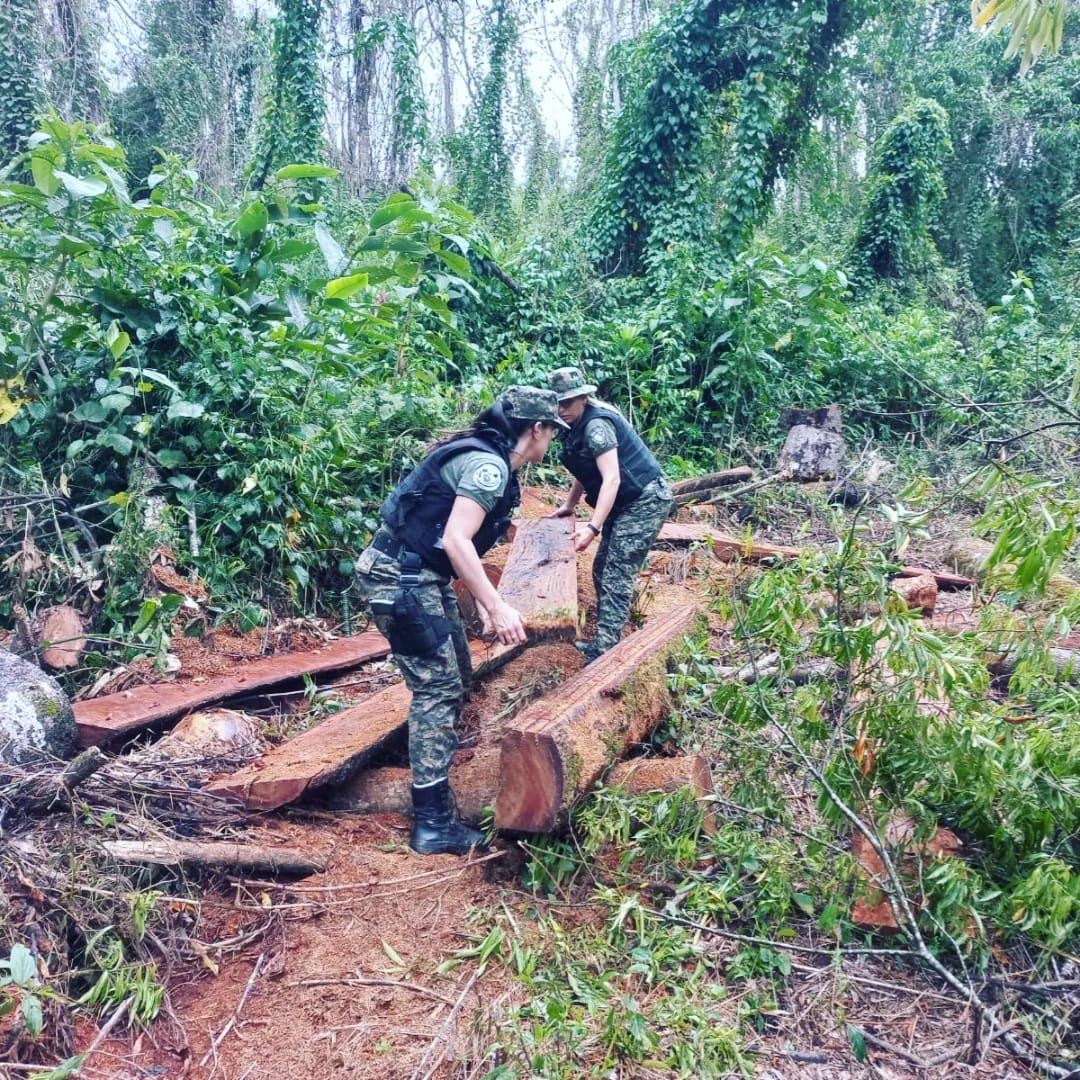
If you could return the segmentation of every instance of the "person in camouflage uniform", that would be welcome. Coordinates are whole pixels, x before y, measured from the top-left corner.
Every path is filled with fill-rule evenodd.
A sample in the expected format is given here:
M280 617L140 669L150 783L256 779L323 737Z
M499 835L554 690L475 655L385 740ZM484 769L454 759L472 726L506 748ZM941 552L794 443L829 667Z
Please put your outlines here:
M597 599L597 626L595 640L575 643L589 662L618 643L632 603L636 577L661 526L673 506L672 493L653 454L617 409L592 397L596 390L577 367L562 367L550 373L548 383L557 396L559 415L569 426L560 460L574 477L570 492L552 517L573 516L582 494L593 510L590 520L577 526L574 536L575 551L584 551L597 537L601 540L593 563L593 578Z
M516 473L521 464L541 461L556 431L567 427L558 417L556 396L547 389L512 386L496 403L477 417L470 429L453 434L430 447L423 461L395 488L381 509L382 524L357 562L357 590L370 606L376 627L386 636L412 697L407 718L414 818L410 844L418 853L464 853L483 842L482 834L459 822L453 807L447 774L457 743L455 727L472 674L470 654L451 579L458 576L488 616L499 640L508 645L527 639L520 614L500 598L479 560L505 530L520 496Z

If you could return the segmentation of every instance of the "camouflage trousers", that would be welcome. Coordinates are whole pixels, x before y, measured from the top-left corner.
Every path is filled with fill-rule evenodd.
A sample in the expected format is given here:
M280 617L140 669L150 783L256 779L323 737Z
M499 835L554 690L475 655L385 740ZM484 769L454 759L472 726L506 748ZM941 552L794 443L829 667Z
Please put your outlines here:
M356 582L361 597L370 605L376 627L391 642L394 658L412 695L408 716L409 759L415 785L425 785L446 778L458 740L455 728L472 674L471 657L456 598L448 579L425 567L420 573L420 584L408 590L418 604L415 614L431 633L435 649L420 656L409 652L411 638L415 641L414 627L406 627L401 616L386 612L399 594L400 563L370 547L358 559Z
M597 629L595 641L586 654L592 658L608 650L618 643L629 614L634 594L635 582L646 556L673 504L673 497L666 479L660 477L646 485L637 499L606 520L593 566L593 578L597 599Z

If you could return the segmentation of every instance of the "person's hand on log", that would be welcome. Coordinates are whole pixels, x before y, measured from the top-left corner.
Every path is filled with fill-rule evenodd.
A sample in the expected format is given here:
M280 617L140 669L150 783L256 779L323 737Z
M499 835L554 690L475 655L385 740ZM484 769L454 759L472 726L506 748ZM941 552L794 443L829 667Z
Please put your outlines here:
M573 535L573 541L575 552L583 552L601 532L592 525L592 523L582 523L577 526Z
M573 516L574 512L574 507L570 506L564 502L557 507L551 514L546 516L550 519L555 519Z
M527 640L525 625L519 612L500 598L496 596L493 602L484 605L490 624L500 643L507 645L522 644Z

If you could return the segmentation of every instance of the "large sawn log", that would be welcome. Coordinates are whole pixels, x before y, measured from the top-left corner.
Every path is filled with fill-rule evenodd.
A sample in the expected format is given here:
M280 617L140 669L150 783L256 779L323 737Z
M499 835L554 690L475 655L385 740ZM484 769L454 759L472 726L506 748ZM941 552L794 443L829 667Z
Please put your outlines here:
M379 633L371 631L359 635L336 640L321 649L255 660L235 669L232 674L210 679L202 683L184 682L147 685L94 699L73 703L79 741L82 747L100 744L145 728L155 723L180 716L212 703L254 693L270 686L312 675L353 667L388 654L390 645Z
M498 593L504 601L519 612L527 629L534 638L573 640L577 629L578 607L576 554L572 542L574 522L571 518L520 519L516 524L512 547L498 584ZM485 632L492 632L483 612Z
M341 781L371 758L377 750L391 738L404 732L411 695L404 683L398 683L372 695L360 703L331 716L317 725L271 750L249 765L210 784L206 789L212 793L237 799L251 810L273 809L300 798L308 789ZM476 642L471 644L474 672L478 676L497 667L521 651L522 646L488 645Z
M669 702L666 684L666 660L682 637L693 629L698 616L695 608L688 604L657 616L540 701L528 707L507 725L501 745L500 787L495 806L495 824L500 828L523 832L543 832L553 830L574 803L629 746L644 739L666 712Z

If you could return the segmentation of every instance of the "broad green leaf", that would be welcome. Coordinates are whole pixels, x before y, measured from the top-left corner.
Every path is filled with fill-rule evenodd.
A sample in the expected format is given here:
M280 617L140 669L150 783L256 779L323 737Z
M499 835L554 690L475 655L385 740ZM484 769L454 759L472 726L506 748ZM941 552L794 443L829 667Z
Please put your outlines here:
M205 406L200 403L181 400L179 401L174 401L169 407L166 414L168 419L185 418L191 418L196 419L202 416L205 412Z
M320 249L326 262L329 273L333 275L339 275L348 265L348 257L322 221L317 221L314 226L315 235Z
M93 249L89 243L64 235L59 238L55 250L60 254L73 256L85 253Z
M108 410L113 410L122 412L129 407L132 401L133 394L119 391L103 396L100 400L102 407Z
M275 173L276 178L282 180L317 178L327 178L336 176L340 173L338 169L327 166L315 164L303 164L298 163L285 166Z
M804 893L796 892L792 894L792 899L801 910L808 916L812 916L815 910L812 897Z
M446 359L452 362L452 351L441 336L431 331L425 331L423 337Z
M158 463L165 468L177 468L182 467L188 463L188 457L183 451L179 450L166 448L157 451L156 456Z
M284 358L281 362L281 366L298 374L305 378L309 379L313 376L311 370L304 365L290 358Z
M54 174L61 182L71 197L76 200L95 197L104 193L108 187L107 183L99 178L93 177L80 178L58 169L54 169Z
M157 611L159 606L158 600L153 599L147 599L143 604L138 617L131 631L133 635L138 634L147 627Z
M445 250L441 250L436 253L439 258L457 274L468 277L472 275L472 267L470 261L465 257Z
M61 185L55 174L53 162L42 154L32 154L31 159L31 173L36 187L47 196L51 196L57 193Z
M99 434L96 441L100 445L108 447L123 456L128 456L132 452L134 444L130 438L118 432L110 431Z
M73 410L71 415L78 420L91 423L102 423L107 417L107 412L100 402L95 400L91 400L82 403Z
M106 341L114 360L118 360L128 348L131 340L129 335L120 329L115 320L110 323L106 333Z
M98 159L97 164L108 180L119 203L125 206L130 205L130 197L126 182L120 173L113 167Z
M21 1009L24 1025L28 1033L35 1038L43 1032L44 1020L41 1002L36 995L25 994L21 1002Z
M26 946L20 943L14 943L11 949L9 967L12 982L21 987L29 987L37 983L37 969L32 953Z
M243 238L247 238L265 229L268 223L269 217L266 205L260 200L256 200L247 206L242 212L235 223L234 230L237 235Z
M325 288L325 295L329 298L345 299L353 295L368 285L369 281L367 273L359 273L350 276L337 278L328 282Z
M159 371L147 368L138 369L130 366L120 366L117 370L132 377L150 381L179 394L180 390L176 383Z
M385 204L375 211L370 221L370 228L374 231L391 222L412 208L416 205L413 199L406 195L396 195L390 197Z

